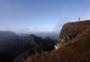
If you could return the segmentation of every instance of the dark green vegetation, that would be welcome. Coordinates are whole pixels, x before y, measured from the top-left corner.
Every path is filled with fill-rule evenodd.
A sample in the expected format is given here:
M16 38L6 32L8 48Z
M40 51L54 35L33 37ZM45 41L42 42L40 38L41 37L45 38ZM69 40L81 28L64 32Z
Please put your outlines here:
M0 31L0 62L13 62L13 60L20 58L20 60L23 56L25 59L25 57L28 53L30 55L36 52L47 51L49 52L50 50L54 49L55 41L49 38L48 37L43 39L43 38L36 36L32 34L24 35L16 35L15 33L8 31Z

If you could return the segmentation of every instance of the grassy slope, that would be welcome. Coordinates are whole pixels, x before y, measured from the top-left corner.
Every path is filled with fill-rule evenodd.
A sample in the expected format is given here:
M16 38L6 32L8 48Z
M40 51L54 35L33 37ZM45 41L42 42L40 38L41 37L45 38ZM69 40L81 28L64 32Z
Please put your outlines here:
M83 32L81 33L83 34L76 35L78 36L74 38L71 43L70 43L66 45L65 45L58 50L54 51L53 51L50 53L46 55L44 54L40 54L42 55L38 54L38 53L30 57L29 56L27 60L24 61L27 62L90 62L90 27L87 28L89 29L87 29Z
M84 32L76 37L73 41L73 42L64 46L58 50L57 51L53 51L53 52L47 55L42 56L44 55L43 54L41 55L37 54L37 55L31 57L30 61L26 61L29 62L90 62L90 29L88 30L85 31L87 32Z

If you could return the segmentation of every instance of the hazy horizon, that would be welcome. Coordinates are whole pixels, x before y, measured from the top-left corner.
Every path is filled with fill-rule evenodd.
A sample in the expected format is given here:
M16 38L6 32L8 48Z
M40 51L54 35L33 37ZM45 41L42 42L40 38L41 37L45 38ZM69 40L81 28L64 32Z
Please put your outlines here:
M79 21L78 20L79 16L81 19L82 20L90 19L90 3L89 5L90 0L66 0L68 1L64 0L0 0L0 30L12 31L17 32L40 32L38 31L43 32L54 32L52 31L56 32L61 29L62 25L67 22Z

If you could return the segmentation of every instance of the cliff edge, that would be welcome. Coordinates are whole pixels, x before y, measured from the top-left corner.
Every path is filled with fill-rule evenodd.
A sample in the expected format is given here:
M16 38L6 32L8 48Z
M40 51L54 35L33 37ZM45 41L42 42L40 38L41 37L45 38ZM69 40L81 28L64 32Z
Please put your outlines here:
M74 22L64 24L64 25L61 31L58 42L58 48L60 44L61 46L62 41L64 45L65 42L66 44L56 50L53 51L47 54L42 54L36 53L36 54L32 56L28 56L27 59L24 60L24 62L90 62L90 21L88 20L84 21Z

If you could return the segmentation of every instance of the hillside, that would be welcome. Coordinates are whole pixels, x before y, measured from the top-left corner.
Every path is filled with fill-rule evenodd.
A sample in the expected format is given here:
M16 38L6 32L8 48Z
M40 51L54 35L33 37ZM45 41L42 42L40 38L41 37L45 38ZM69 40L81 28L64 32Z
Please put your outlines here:
M37 36L33 34L29 34L31 35L24 36L23 39L24 44L31 45L32 48L30 49L31 48L27 46L28 49L22 53L17 56L14 60L14 62L18 62L16 61L21 62L23 61L20 59L24 57L25 58L28 56L26 55L31 55L36 53L37 51L38 53L45 52L49 52L54 49L55 41L49 38L50 37L42 38Z
M69 43L76 37L78 37L76 36L83 33L81 32L83 32L87 29L89 29L90 25L90 20L85 20L85 21L71 22L64 24L61 31L59 37L57 45L58 44L57 46L59 47L64 44L69 42Z
M12 62L14 58L18 55L22 53L28 49L30 49L31 45L30 47L30 43L29 46L23 42L22 37L21 37L17 35L13 32L9 31L0 31L0 62Z
M88 20L86 21L82 21L69 23L64 25L61 31L60 36L58 43L65 42L66 42L66 43L66 44L62 46L62 47L57 50L55 50L47 54L42 54L36 53L36 54L32 56L28 56L27 59L24 60L24 62L90 62L90 21ZM70 39L67 43L66 41L67 41L68 37L68 33L67 35L68 32L66 31L70 30L71 37L68 38ZM64 39L64 41L62 41L60 40ZM63 34L66 33L64 36ZM62 35L62 32L65 32L63 33ZM59 43L58 45L60 45Z

